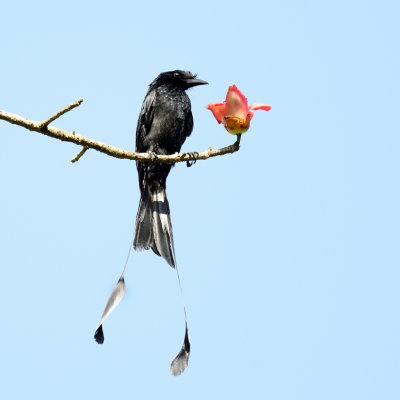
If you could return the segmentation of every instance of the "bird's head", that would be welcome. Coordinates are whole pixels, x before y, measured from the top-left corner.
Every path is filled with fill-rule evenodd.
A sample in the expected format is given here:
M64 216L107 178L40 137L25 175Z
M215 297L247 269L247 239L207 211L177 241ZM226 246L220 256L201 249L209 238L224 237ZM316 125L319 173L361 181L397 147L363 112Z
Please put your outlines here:
M208 84L208 82L196 78L196 75L191 73L190 71L175 70L173 71L163 72L151 83L150 87L155 88L164 85L168 85L172 87L178 87L184 90L188 89L195 86L200 85Z

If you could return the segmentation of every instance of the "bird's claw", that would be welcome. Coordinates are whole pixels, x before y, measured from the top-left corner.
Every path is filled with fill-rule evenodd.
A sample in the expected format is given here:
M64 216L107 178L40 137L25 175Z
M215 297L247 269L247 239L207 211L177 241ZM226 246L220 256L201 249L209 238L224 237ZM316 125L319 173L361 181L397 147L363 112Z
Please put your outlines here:
M197 152L191 152L183 154L189 156L190 160L186 161L187 167L190 167L195 164L199 155L199 153Z

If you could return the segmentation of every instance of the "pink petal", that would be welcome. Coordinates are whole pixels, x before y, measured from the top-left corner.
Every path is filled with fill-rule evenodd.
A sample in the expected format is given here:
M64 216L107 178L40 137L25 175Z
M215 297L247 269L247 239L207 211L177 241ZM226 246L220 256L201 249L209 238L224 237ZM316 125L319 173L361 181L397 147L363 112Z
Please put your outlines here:
M229 87L226 98L226 116L234 116L245 120L248 113L248 104L246 98L235 85Z
M228 95L233 94L233 93L237 95L240 99L240 101L246 105L247 108L248 102L247 104L247 99L242 93L236 86L237 85L233 85L229 87L226 99L226 102L228 102Z
M208 109L211 111L218 122L219 124L223 121L225 114L226 104L224 103L211 103L206 106L206 109Z
M261 109L266 111L270 111L271 108L272 107L266 104L260 103L254 103L250 105L249 110L257 110Z

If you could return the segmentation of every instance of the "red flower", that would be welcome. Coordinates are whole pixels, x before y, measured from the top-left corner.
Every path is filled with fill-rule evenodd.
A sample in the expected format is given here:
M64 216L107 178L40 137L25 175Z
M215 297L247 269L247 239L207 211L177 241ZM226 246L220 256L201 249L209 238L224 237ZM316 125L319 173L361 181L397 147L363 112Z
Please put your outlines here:
M249 106L246 98L235 85L229 87L225 103L212 103L207 105L206 108L212 111L219 124L222 122L229 133L238 135L238 140L240 140L240 135L248 130L250 125L250 121L254 114L251 110L257 110L261 109L267 111L271 110L271 106L261 103L254 103Z

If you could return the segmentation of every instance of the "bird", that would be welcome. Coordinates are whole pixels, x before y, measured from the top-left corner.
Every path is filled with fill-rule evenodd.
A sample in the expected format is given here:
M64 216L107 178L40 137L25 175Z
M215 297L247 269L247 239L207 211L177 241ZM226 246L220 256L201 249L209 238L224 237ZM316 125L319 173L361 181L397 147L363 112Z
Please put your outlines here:
M181 349L171 364L170 371L172 375L179 375L187 368L190 352L190 342L187 319L186 309L183 299L183 293L175 256L169 205L166 190L166 180L171 169L171 165L154 162L158 155L174 154L180 150L187 137L191 135L193 128L193 118L191 110L191 102L185 90L195 86L208 84L208 82L199 79L189 71L176 70L160 73L150 85L142 105L138 120L136 132L136 152L150 154L151 162L136 162L140 193L140 200L136 218L133 245L134 250L152 249L154 253L162 257L176 271L182 298L185 321L185 332L184 341ZM132 246L131 244L123 271L115 287L108 300L94 336L97 343L103 344L104 338L102 324L121 301L125 294L125 282L124 275Z
M205 80L197 79L197 75L188 71L176 70L160 73L151 83L144 99L138 120L136 132L136 152L149 153L153 161L160 155L174 154L180 150L187 137L191 135L193 128L193 118L191 110L191 103L186 90L195 86L209 84ZM137 162L137 166L140 194L141 195L136 219L133 246L135 250L152 249L154 253L163 258L173 269L176 265L169 205L166 189L166 181L171 169L171 165L154 162Z

